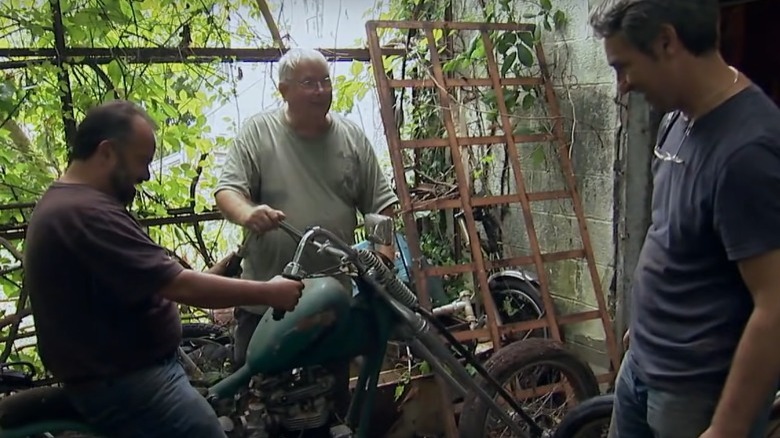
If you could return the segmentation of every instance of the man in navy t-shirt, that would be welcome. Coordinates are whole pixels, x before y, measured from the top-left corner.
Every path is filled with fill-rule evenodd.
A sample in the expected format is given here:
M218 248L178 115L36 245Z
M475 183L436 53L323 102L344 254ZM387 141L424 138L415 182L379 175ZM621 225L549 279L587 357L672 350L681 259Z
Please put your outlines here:
M616 72L621 93L640 91L655 108L667 112L660 127L652 167L654 183L651 221L634 277L631 301L630 345L619 374L610 436L624 438L764 437L770 404L780 376L780 351L772 337L780 331L780 109L745 76L725 62L718 51L718 0L606 0L593 11L590 22L596 34L603 38L607 59Z

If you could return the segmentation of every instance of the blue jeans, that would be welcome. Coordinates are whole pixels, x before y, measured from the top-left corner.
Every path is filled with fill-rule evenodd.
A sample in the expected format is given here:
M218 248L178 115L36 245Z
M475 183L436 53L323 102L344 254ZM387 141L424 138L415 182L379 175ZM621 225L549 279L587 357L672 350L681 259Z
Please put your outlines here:
M66 386L67 394L76 408L96 431L108 437L183 438L226 438L214 411L208 403L189 382L183 369L176 359L176 354L172 356L156 365L134 372L119 378L83 385Z
M615 389L615 399L608 438L698 438L709 426L719 399L720 393L710 393L683 391L674 393L647 387L632 371L628 364L631 354L629 349L621 365ZM775 393L767 402L765 411L753 426L748 438L765 438L771 406Z

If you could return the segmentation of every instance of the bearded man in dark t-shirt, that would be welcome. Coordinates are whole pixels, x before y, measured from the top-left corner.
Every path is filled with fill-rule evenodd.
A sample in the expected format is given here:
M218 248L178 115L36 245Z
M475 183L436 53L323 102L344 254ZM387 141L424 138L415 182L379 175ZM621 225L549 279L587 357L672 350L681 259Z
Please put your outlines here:
M602 36L609 64L616 70L620 92L640 91L651 105L667 113L661 126L652 165L653 185L651 222L637 265L631 292L629 348L618 376L610 436L624 438L757 438L765 435L769 407L780 376L780 352L773 337L780 331L780 111L768 96L722 58L718 50L718 0L606 0L593 11L591 22L597 35Z
M266 282L232 279L185 269L149 238L125 207L135 198L136 185L149 179L149 167L156 150L153 122L141 108L127 101L112 101L89 111L77 130L71 151L71 163L62 178L52 184L36 205L28 228L24 251L25 281L30 297L37 333L39 353L45 366L63 385L77 410L103 435L113 437L225 437L214 411L190 384L175 355L181 339L181 327L176 302L204 308L223 308L241 305L265 305L291 311L297 304L303 284L278 277Z

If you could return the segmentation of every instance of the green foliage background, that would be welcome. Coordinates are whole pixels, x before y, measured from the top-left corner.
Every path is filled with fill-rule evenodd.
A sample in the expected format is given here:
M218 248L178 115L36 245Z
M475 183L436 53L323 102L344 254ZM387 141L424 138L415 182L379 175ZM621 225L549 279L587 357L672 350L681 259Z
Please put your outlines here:
M142 103L159 125L157 159L180 151L185 158L163 173L161 167L143 188L132 209L140 217L162 217L182 209L198 213L210 210L214 202L210 195L217 175L214 152L229 146L231 138L211 134L209 109L224 105L235 98L238 68L222 62L130 64L118 58L98 59L71 58L62 66L41 59L15 59L16 67L0 69L0 206L35 202L48 185L64 171L66 163L65 120L71 120L71 115L63 109L62 96L72 95L73 119L80 120L87 109L106 100L121 98ZM264 23L254 0L197 0L181 2L150 0L59 0L67 47L109 48L118 53L132 47L272 47L272 42L259 34L255 23ZM0 3L0 47L55 48L53 0L6 0ZM152 238L183 257L197 269L205 268L227 252L236 239L225 237L236 230L221 220L205 225L167 225L149 228ZM480 2L483 6L457 19L465 21L535 21L548 30L565 23L565 16L547 0L514 2L500 0ZM406 101L404 135L410 138L430 138L442 134L441 117L432 109L437 107L435 94L431 93L402 97ZM446 2L412 0L376 1L363 18L444 20ZM374 88L372 71L368 63L352 62L349 75L336 76L334 110L348 112ZM503 73L519 71L533 64L532 43L540 38L539 32L526 35L494 35ZM424 234L422 249L437 265L453 262L451 237L444 235L442 217L431 217L428 229L443 232ZM459 41L460 54L445 65L445 73L464 71L471 77L484 59L484 46L475 37ZM422 55L404 65L408 77L425 77L429 64L424 55L425 45L417 38L409 41ZM31 209L1 208L0 223L6 226L26 223ZM1 291L11 300L18 295L23 280L21 271L0 278ZM507 106L529 108L537 96L533 89L508 92ZM442 155L431 152L416 158L419 166L434 174L445 166ZM486 92L479 100L488 107L487 123L496 118L495 97ZM16 349L10 358L38 361L34 349ZM382 42L406 42L406 32L383 32ZM401 58L387 59L384 67L400 75ZM10 254L0 250L0 267L16 262ZM479 157L487 166L493 162L491 154ZM203 316L192 309L182 309L188 315ZM0 337L7 337L9 327L4 327ZM23 250L23 241L16 241L17 248ZM351 46L365 45L362 40ZM15 311L11 305L4 312ZM448 37L439 33L437 39Z

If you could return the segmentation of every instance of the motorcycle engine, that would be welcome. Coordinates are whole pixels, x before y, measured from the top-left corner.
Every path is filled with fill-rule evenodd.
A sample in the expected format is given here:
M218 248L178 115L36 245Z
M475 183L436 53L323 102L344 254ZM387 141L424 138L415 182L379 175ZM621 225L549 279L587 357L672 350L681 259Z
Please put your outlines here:
M249 421L258 420L266 425L266 430L270 433L277 431L298 431L318 428L327 425L333 409L332 389L334 384L334 377L326 370L318 365L310 368L298 369L273 376L257 376L253 379L252 390L254 398L260 402L254 406L250 406L250 411L254 411L254 415L250 414Z

